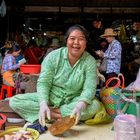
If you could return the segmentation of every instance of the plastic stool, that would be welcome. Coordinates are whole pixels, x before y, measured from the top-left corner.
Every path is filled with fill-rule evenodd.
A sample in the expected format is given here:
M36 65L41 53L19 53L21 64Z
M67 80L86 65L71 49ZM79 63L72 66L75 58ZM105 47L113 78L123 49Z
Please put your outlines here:
M1 100L5 98L5 97L11 97L15 94L16 88L12 87L13 86L8 86L3 84L1 88L0 99ZM5 95L6 92L6 96Z
M5 126L6 120L7 119L6 115L5 115L1 113L0 114L0 130L5 130Z

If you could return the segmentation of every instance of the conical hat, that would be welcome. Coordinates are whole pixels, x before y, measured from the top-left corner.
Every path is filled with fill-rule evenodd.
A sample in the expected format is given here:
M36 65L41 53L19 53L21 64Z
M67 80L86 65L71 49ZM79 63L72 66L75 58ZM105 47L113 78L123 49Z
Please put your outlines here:
M104 34L99 37L105 38L107 36L117 36L117 35L112 28L109 28L105 29L105 30Z

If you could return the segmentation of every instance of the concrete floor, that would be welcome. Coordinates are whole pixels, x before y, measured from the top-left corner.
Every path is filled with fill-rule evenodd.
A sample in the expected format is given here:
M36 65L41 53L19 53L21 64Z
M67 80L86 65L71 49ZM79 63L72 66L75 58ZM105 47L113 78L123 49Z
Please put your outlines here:
M112 129L112 125L113 125L111 122L110 124L106 124L90 126L83 124L79 124L81 125L74 126L69 130L62 135L58 137L54 136L51 135L49 131L48 131L45 133L41 135L40 134L39 140L46 140L44 139L53 140L114 140L114 131L110 129Z
M81 124L74 126L69 130L62 135L58 137L52 136L48 130L45 134L40 135L39 140L114 140L114 131L111 130L113 125L111 122L110 124L106 124L98 125L89 126L84 124ZM6 112L11 113L9 114L13 116L11 117L15 117L16 114L10 109L9 109L8 105L8 101L4 102L1 101L0 104L0 112L3 113L8 113ZM22 127L23 125L24 124L18 125L20 124L9 124L5 126L7 126L16 125ZM48 126L49 128L49 123Z

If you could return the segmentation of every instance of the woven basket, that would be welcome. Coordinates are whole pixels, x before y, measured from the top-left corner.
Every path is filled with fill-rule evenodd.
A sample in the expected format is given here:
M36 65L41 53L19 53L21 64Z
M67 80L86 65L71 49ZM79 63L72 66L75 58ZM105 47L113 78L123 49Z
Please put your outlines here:
M117 116L117 110L116 112L117 108L117 101L119 100L121 92L121 89L119 88L115 88L109 87L111 88L105 88L101 90L100 95L101 100L103 103L105 107L108 114L113 118L115 118L116 114Z
M106 109L106 110L111 117L114 118L117 114L117 101L119 100L121 92L121 89L124 88L124 78L122 74L119 74L118 77L114 77L109 79L106 81L106 85L100 92L100 96L101 100L103 103ZM109 83L113 81L113 80L117 80L116 86L115 84L113 87L108 87ZM122 108L123 104L123 102L121 106ZM122 83L121 85L121 81L122 79Z
M103 103L106 109L106 110L111 117L114 118L115 118L117 114L118 107L119 105L119 107L122 111L124 113L136 115L137 113L136 106L132 103L131 102L129 103L123 100L121 100L121 96L122 94L129 99L131 99L139 103L140 105L140 91L139 93L127 92L122 92L122 90L124 87L124 78L122 77L123 81L122 79L122 85L120 85L121 83L120 79L118 78L120 77L116 78L109 79L109 83L107 80L106 84L106 88L105 86L100 92L100 96L101 100ZM107 85L114 79L118 79L118 83L113 87L107 87Z

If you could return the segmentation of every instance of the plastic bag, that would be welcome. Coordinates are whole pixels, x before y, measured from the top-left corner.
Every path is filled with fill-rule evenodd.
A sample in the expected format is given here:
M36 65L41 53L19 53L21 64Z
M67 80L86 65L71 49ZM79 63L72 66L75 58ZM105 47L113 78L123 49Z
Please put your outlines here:
M128 90L135 91L133 92L139 91L140 93L140 67L139 70L137 74L136 80L128 85L125 89Z
M0 13L3 18L6 14L6 5L4 0L3 0L0 7Z
M94 118L86 120L85 123L85 124L90 125L92 125L104 123L108 123L112 122L112 119L108 114L105 109L103 104L100 102L101 106L101 108L94 117Z

